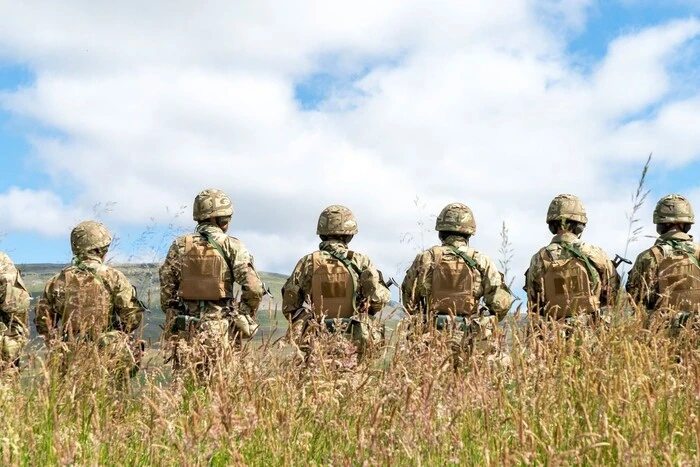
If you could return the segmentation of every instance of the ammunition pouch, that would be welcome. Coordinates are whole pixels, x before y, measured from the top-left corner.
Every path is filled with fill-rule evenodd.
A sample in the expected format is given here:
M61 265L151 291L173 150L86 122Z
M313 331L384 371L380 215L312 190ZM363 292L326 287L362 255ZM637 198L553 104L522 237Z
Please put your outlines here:
M468 332L470 323L468 318L464 316L454 316L442 314L435 315L434 323L435 329L439 331L444 331L454 327L454 329L464 332Z
M177 315L173 320L171 330L173 333L182 332L193 330L196 330L199 326L202 320L199 318L187 315Z

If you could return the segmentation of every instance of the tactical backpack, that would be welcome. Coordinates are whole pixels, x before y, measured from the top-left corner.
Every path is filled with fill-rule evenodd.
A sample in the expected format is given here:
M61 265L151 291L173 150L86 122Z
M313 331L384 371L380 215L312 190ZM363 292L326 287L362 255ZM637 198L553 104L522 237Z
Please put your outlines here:
M468 316L478 313L479 302L473 293L473 285L475 281L475 274L479 274L476 262L473 257L473 249L469 255L452 246L448 246L452 252L446 252L444 245L431 248L434 259L434 267L432 277L432 292L430 306L433 311L438 314L447 314L459 316Z
M357 268L351 261L354 253L348 250L346 258L337 253L326 251L317 251L312 254L312 299L317 312L321 312L329 318L349 318L356 313L356 300L358 288L355 277L350 270ZM360 271L354 271L359 275Z
M67 268L64 273L65 281L65 300L62 312L62 331L64 339L72 339L78 337L94 340L111 325L112 309L112 302L111 293L104 281L94 272L83 266L77 265Z
M677 311L695 312L700 311L700 261L698 257L698 253L695 249L674 240L666 240L663 244L655 246L651 251L655 258L658 265L658 295L657 308L665 308Z
M544 266L544 273L542 278L544 295L542 302L545 307L544 314L555 319L563 319L573 317L582 314L595 314L599 309L599 298L595 295L594 291L600 279L599 274L587 256L573 245L562 242L561 247L573 255L568 258L554 259L548 249L544 249L539 253Z
M209 237L200 233L185 236L185 248L182 260L181 280L179 286L179 295L181 299L195 301L214 301L222 299L227 296L224 274L226 266L226 260L222 253L218 252Z

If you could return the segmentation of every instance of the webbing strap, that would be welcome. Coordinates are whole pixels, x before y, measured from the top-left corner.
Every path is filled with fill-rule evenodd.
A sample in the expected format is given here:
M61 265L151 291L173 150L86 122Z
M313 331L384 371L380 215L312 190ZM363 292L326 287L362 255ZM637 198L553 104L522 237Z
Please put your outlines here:
M569 243L565 242L561 242L560 244L563 248L571 253L575 256L582 260L585 264L591 276L593 284L593 288L597 287L598 281L598 272L592 264L590 260L587 255L586 255L573 245Z
M330 250L321 250L330 254L334 258L338 260L347 268L352 280L353 286L354 291L353 292L354 297L352 305L353 305L353 311L357 311L356 300L359 296L359 290L358 286L357 281L352 273L354 270L357 274L359 279L361 272L357 266L345 257L334 251L329 249Z
M472 258L470 257L464 252L452 245L447 245L454 253L460 257L473 269L478 269L476 261Z
M226 264L230 271L231 275L232 285L234 284L234 270L230 260L224 252L218 243L211 237L209 233L205 231L202 231L198 233L203 236L207 241L223 258Z
M661 242L670 246L674 251L678 251L686 254L693 262L696 266L700 268L700 261L695 255L695 250L684 244L676 240L669 239Z

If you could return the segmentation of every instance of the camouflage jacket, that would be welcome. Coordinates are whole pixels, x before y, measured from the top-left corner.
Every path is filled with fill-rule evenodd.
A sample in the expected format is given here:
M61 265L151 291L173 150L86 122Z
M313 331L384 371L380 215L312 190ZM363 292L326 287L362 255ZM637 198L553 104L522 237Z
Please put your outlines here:
M168 321L178 314L186 314L206 319L220 319L225 308L229 306L230 301L234 296L233 281L241 286L241 295L239 309L244 314L255 315L264 294L263 285L255 269L253 257L241 241L224 233L222 229L215 225L208 223L200 223L197 227L194 235L200 232L205 232L218 244L223 252L228 258L228 262L233 267L233 271L229 270L228 265L224 267L223 273L226 286L226 298L216 301L183 301L179 296L179 288L182 277L182 259L185 253L185 240L190 234L179 237L172 244L160 269L160 296L161 306Z
M550 244L537 252L532 258L528 269L525 274L526 278L524 289L527 293L529 309L543 308L546 303L542 303L544 289L543 280L545 266L540 255L544 252L553 260L572 258L574 254L562 247L561 243L567 243L573 246L588 257L598 276L593 292L598 299L601 306L613 306L620 287L620 277L612 262L603 250L595 246L583 242L575 235L571 233L565 233L553 237Z
M73 296L80 300L81 290L68 290L66 273L75 274L88 273L99 279L109 294L111 301L109 310L103 310L107 314L102 321L109 324L101 332L112 331L114 323L119 322L121 330L128 333L133 331L141 324L145 310L137 298L135 289L123 273L112 267L103 264L102 259L96 256L87 255L80 258L74 258L73 264L65 268L46 283L42 297L37 302L35 321L37 331L43 336L48 337L53 330L57 330L60 324L65 318L64 314Z
M383 283L381 273L372 264L369 258L361 253L354 252L350 260L361 272L359 278L355 270L350 268L350 274L354 277L355 283L359 285L359 296L368 301L370 313L375 313L381 310L391 298L391 293ZM308 254L299 260L294 270L282 288L283 304L283 312L286 316L290 316L304 305L313 303L312 290L313 265L312 254ZM349 249L346 244L339 241L329 240L320 243L319 251L332 251L347 258Z
M658 264L653 249L660 253L662 258L671 255L672 246L667 243L669 240L677 242L681 245L687 247L689 251L694 251L696 257L700 259L700 245L694 243L692 235L674 230L662 235L656 240L654 246L644 251L638 255L634 264L629 273L626 289L629 294L631 300L635 303L643 305L646 309L651 310L655 308L658 297Z
M502 275L488 256L469 247L467 241L459 236L449 236L442 243L443 247L452 246L472 256L477 264L473 285L473 294L476 299L483 298L485 305L501 320L506 314L514 301L512 295L504 281ZM435 265L435 260L432 249L418 254L406 274L401 286L403 303L409 313L416 313L420 303L430 301L432 291L433 273ZM444 248L447 254L452 254L448 248Z
M12 331L26 334L28 317L28 313L30 302L30 296L22 280L19 272L9 257L4 253L0 253L0 321Z

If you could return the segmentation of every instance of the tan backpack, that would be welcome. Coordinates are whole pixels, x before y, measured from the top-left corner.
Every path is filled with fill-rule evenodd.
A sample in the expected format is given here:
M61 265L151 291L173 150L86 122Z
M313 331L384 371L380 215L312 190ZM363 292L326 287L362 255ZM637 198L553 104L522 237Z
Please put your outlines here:
M65 300L61 318L63 337L69 339L80 337L85 337L93 340L110 327L112 316L112 299L110 291L102 279L95 273L84 267L74 266L65 270L64 274L65 280Z
M350 261L353 255L353 251L348 251L347 258L325 251L317 251L312 254L312 298L316 311L320 311L329 318L348 318L354 315L356 311L356 304L357 288L356 279L351 272L351 268L357 268Z
M434 267L432 277L432 293L430 299L430 309L439 314L447 314L459 316L467 316L478 313L479 302L473 293L474 275L478 273L477 264L473 257L473 249L470 256L454 247L437 246L431 249L434 257ZM445 251L445 248L451 248L450 252Z
M214 301L222 299L227 296L224 272L227 266L223 254L219 252L207 235L194 234L185 236L185 248L182 260L181 280L179 286L179 295L182 300L202 301Z
M573 245L566 243L561 243L562 248L572 253L571 257L554 260L548 250L544 249L539 253L544 265L544 273L542 278L544 294L542 301L545 305L545 314L555 319L562 319L576 316L582 314L594 314L600 309L599 298L594 292L599 278L599 274L592 265L589 258Z
M670 246L671 254L665 256L661 246L656 246L651 250L654 255L658 265L658 297L657 308L669 308L675 311L700 312L700 264L697 251L672 240L668 240L664 243Z

